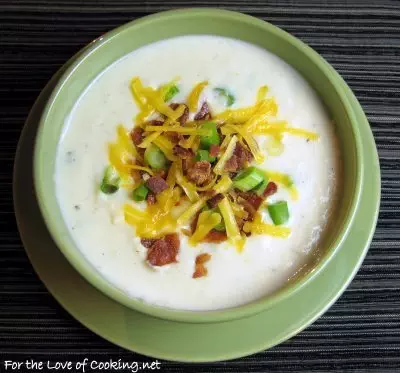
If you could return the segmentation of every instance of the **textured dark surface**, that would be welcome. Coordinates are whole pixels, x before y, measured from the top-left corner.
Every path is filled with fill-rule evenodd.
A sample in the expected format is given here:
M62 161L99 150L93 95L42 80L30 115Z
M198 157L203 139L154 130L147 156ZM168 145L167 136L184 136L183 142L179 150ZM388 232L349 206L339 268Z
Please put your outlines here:
M163 362L162 371L240 372L291 371L400 372L400 96L400 1L306 1L227 0L214 3L223 8L245 12L269 21L300 38L321 53L342 75L358 97L370 121L378 147L382 173L382 203L378 227L369 253L361 269L350 287L330 310L315 323L297 336L277 347L250 357L225 363L195 365ZM41 0L21 1L0 0L0 372L4 370L3 360L31 358L49 360L80 360L84 358L136 360L141 361L147 359L116 347L93 334L68 315L50 295L35 274L26 256L17 231L12 204L12 174L13 160L19 135L28 112L38 94L52 75L68 59L83 46L99 35L125 22L157 11L188 6L213 6L213 2L175 0L170 2L121 0L113 1L45 1Z

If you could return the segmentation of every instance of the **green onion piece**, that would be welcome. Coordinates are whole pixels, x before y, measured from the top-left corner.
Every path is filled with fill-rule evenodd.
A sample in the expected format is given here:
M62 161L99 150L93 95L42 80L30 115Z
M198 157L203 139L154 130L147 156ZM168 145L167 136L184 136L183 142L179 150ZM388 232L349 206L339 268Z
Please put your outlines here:
M139 202L145 200L149 191L149 189L142 183L134 190L132 196L134 200Z
M287 202L285 201L280 201L273 204L269 204L268 207L268 211L270 216L272 220L275 225L281 225L287 222L289 218L289 214Z
M220 138L217 130L216 123L212 122L205 122L201 128L206 129L210 131L210 134L206 136L201 136L200 139L200 147L203 149L209 149L212 144L217 145L221 144L220 143Z
M118 191L119 188L120 178L115 168L110 165L106 167L102 181L100 187L100 189L103 193L108 194L112 194Z
M219 231L221 232L226 231L225 225L223 221L220 222L220 223L213 228L214 230Z
M265 179L264 172L259 169L255 167L250 167L245 170L237 175L233 180L233 186L238 189L242 191L248 191L256 187L262 183Z
M167 159L164 154L156 145L152 144L150 144L146 149L144 156L145 162L152 168L157 170L158 169L162 169L166 167L167 163Z
M164 97L164 101L167 102L169 101L176 95L180 92L179 88L175 85L174 85L169 88L169 89L166 93Z
M200 149L196 154L196 158L195 156L196 161L207 161L211 163L212 163L217 159L214 157L210 156L209 151L204 149Z
M233 105L235 101L235 97L227 90L223 88L215 88L214 91L216 91L219 95L224 97L225 99L226 97L226 106L230 107L231 106Z
M265 178L264 179L260 184L256 186L253 190L258 196L262 195L266 188L268 184L269 180Z

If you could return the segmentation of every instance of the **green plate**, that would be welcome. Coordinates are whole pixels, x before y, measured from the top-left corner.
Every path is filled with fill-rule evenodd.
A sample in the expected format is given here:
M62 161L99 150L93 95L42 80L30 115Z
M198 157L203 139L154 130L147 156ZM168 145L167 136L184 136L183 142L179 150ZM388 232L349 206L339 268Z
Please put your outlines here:
M47 230L40 213L33 191L32 169L33 149L38 123L45 104L60 75L73 60L72 58L50 81L35 103L27 120L20 139L15 162L13 191L16 216L22 240L33 267L50 292L69 313L89 329L106 339L129 350L153 357L179 361L200 362L232 359L251 354L269 348L290 338L312 323L328 309L346 288L356 273L366 254L375 228L380 203L380 177L378 157L373 137L367 120L356 98L346 84L342 83L357 115L358 122L362 138L365 163L368 167L364 175L364 185L360 202L352 228L341 249L314 281L305 286L294 295L275 306L252 317L226 322L208 324L182 323L155 318L132 310L112 300L98 291L81 277L67 261L56 246Z

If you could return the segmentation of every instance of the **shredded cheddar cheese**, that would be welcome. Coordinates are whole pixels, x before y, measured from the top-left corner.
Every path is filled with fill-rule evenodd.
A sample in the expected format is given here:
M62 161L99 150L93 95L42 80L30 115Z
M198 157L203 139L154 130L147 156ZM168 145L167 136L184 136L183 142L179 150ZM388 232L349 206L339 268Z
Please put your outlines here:
M150 134L137 146L140 148L147 148L157 137L161 135L161 132L155 132Z
M146 131L163 132L174 132L189 135L194 134L198 135L205 136L209 135L210 131L206 129L196 128L191 128L176 126L168 126L162 125L164 126L148 126L146 127Z
M192 112L197 112L199 99L202 92L204 88L208 85L208 81L204 81L199 83L198 83L193 89L189 95L187 100L189 109Z
M167 102L174 94L167 95L172 88L175 94L180 91L176 86L178 77L156 88L144 86L139 77L134 77L130 83L131 94L139 110L134 123L142 128L139 139L134 143L128 131L121 125L117 125L115 142L108 144L108 161L118 174L122 186L133 189L140 174L133 170L145 172L152 177L152 182L161 183L159 193L150 188L149 176L144 176L140 186L145 192L134 201L148 201L144 210L134 203L126 203L123 207L125 222L134 228L137 236L141 238L158 238L185 228L198 213L199 215L194 232L186 230L191 245L199 245L209 234L208 239L213 235L227 238L239 253L243 250L247 234L262 234L280 238L288 238L291 232L290 228L264 223L258 207L265 208L269 200L265 199L259 191L260 186L240 189L241 193L249 193L247 199L243 198L235 188L239 188L236 176L231 179L225 165L234 153L237 158L230 162L230 170L236 173L249 165L248 159L238 167L232 166L239 157L240 151L251 152L256 163L263 163L264 157L255 138L260 135L267 136L266 149L269 155L280 155L284 150L283 138L285 134L302 137L314 141L320 137L317 133L300 128L291 127L287 121L278 118L278 105L273 97L268 96L268 86L263 86L258 89L254 104L246 107L226 110L213 116L213 130L203 128L204 120L180 121L186 109L186 105L180 104L171 107ZM272 181L284 187L294 201L300 197L290 175L278 171L264 170L265 177L260 185L268 185L268 181ZM204 81L195 85L187 97L187 106L192 114L197 113L202 92L209 83ZM186 168L193 167L192 171L198 171L192 165L199 159L207 159L208 174L200 182L188 172ZM142 158L144 149L149 153L152 149L152 143L162 161L160 167L151 162L151 157ZM213 132L220 134L212 141L206 142L204 137L213 137ZM213 153L214 159L195 152L199 149L209 155ZM162 120L159 126L149 120L155 118ZM189 160L184 171L182 167L182 159ZM258 199L256 203L251 204L251 198ZM216 146L215 152L211 153L211 146ZM172 137L173 133L183 135ZM177 145L192 151L180 149ZM153 194L148 196L149 188ZM241 218L244 224L238 224ZM221 133L224 138L221 144ZM198 158L192 158L194 153ZM218 199L211 201L214 196Z
M196 229L193 235L190 237L189 242L193 245L197 244L216 226L221 222L221 215L218 213L214 213L210 211L205 211L200 214L199 217Z
M222 175L225 165L227 161L232 155L236 145L237 141L238 141L237 136L233 136L230 140L228 145L225 151L214 168L214 173L218 175Z
M204 207L206 203L206 199L202 198L193 204L179 217L177 221L178 225L182 225L187 224L190 219L199 211Z
M235 246L239 253L242 251L244 246L245 240L240 234L239 228L238 228L234 214L228 198L225 197L218 205L219 209L221 213L225 223L226 231L229 241Z

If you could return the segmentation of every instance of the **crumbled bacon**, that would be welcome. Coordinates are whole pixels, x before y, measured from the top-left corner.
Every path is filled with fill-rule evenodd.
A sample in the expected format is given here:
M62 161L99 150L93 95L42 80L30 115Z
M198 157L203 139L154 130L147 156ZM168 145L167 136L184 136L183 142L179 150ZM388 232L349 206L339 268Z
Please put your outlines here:
M253 160L253 156L252 154L242 143L238 142L236 145L232 155L227 161L225 164L224 170L228 172L235 172L242 169L246 164L251 162Z
M262 203L263 202L263 198L259 196L254 193L251 193L247 199L247 202L251 204L254 208L254 209L258 210L258 209Z
M132 169L131 171L130 169L130 174L134 182L137 183L141 180L142 176L142 171L140 171Z
M150 248L156 241L156 239L144 238L141 239L141 244L146 248Z
M197 226L198 220L200 213L199 211L198 213L196 213L192 221L191 220L190 229L192 233L192 235L195 231Z
M238 203L240 203L248 213L249 215L248 220L253 220L254 217L262 202L263 202L263 198L252 192L243 192L238 190L234 190L238 196L238 200L237 198Z
M239 142L237 142L233 154L235 154L238 158L239 163L242 167L246 162L250 162L253 160L253 156L250 150L241 143Z
M219 154L221 149L220 146L213 144L210 145L209 153L211 157L215 157Z
M179 237L176 233L172 233L165 236L165 237L155 240L155 241L148 250L147 255L147 259L151 265L156 266L161 266L176 262L177 262L177 255L179 251L180 246L180 242Z
M163 169L162 169L158 171L157 170L156 176L158 176L164 179L166 179L167 175L167 171Z
M175 132L166 132L167 135L170 140L174 143L179 143L180 141L184 139L184 137L181 133Z
M217 231L215 230L211 230L205 237L202 241L202 242L213 243L219 243L223 242L227 240L227 236L226 232Z
M263 195L264 198L268 197L276 193L277 191L277 184L273 182L269 182L262 195Z
M199 191L199 195L200 194L206 198L210 199L211 198L215 195L217 194L215 190L211 189L204 191Z
M235 216L235 219L238 227L240 231L242 231L245 221L245 220L237 216Z
M208 271L206 267L205 268L205 263L209 261L211 259L211 255L207 253L202 253L204 254L200 254L196 257L195 264L195 270L192 277L195 278L203 277L207 275Z
M197 185L201 185L208 181L210 179L211 175L211 166L210 162L206 161L197 161L199 162L195 162L193 166L187 170L187 176L189 180L193 182Z
M189 169L193 166L194 162L194 158L188 158L186 159L182 159L182 170L185 175L186 175Z
M177 156L182 159L185 159L190 158L194 156L194 153L192 149L188 149L183 147L179 145L175 145L173 149L173 154Z
M219 204L217 203L221 202L224 198L223 194L219 193L218 193L215 195L207 201L208 204L210 208L214 208Z
M201 107L197 114L195 115L194 120L207 120L211 119L211 115L209 107L207 103L208 102L204 102Z
M147 122L147 125L158 126L162 126L164 123L164 121L159 119L153 119L155 120L151 120Z
M226 162L224 166L224 171L229 172L234 172L238 171L239 167L236 155L233 154Z
M183 114L176 120L182 125L184 125L187 121L189 117L189 110L187 105L186 104L172 103L169 105L171 109L175 110L181 105L183 105L185 108Z
M164 179L162 177L158 176L152 176L146 181L146 185L154 194L158 194L167 189L168 189L168 185Z
M143 140L143 134L144 130L143 129L139 127L135 127L131 132L130 135L132 140L135 145L139 145Z
M149 205L154 205L156 202L156 197L154 193L152 192L150 192L147 194L146 201L148 204Z

